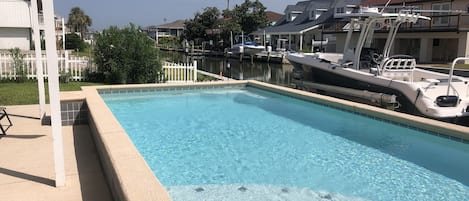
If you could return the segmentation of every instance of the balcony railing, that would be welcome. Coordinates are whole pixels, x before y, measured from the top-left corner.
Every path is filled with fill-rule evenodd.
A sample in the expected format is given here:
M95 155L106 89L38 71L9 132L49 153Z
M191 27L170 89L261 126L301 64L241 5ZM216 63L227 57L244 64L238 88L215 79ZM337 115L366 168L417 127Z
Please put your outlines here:
M455 32L464 31L469 31L469 14L463 14L441 15L435 15L431 16L424 13L423 16L430 16L432 20L420 20L414 24L410 23L406 23L401 25L399 30L403 32L408 32L417 31L422 32L429 31L427 32L436 31L457 31ZM346 31L343 27L349 23L347 22L334 22L325 24L324 32L341 32ZM388 28L385 24L379 31L388 31Z

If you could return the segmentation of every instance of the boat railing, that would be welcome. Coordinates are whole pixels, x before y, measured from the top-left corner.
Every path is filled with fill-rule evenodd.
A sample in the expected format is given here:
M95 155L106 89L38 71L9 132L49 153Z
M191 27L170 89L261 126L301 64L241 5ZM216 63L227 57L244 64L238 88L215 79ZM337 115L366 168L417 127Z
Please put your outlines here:
M416 66L416 62L415 58L412 57L407 55L395 55L384 59L383 60L380 65L380 75L390 78L395 79L399 79L412 82L413 80L413 73Z
M449 76L448 83L447 93L446 96L449 96L451 85L453 75L454 71L454 68L457 62L460 61L469 60L469 55L465 57L459 57L453 60L451 68L449 72Z

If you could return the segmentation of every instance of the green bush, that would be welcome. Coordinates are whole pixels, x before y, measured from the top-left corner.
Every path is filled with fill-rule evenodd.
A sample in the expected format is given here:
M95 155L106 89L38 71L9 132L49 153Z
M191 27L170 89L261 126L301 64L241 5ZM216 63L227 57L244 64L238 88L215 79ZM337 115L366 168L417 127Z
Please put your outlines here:
M117 83L121 84L130 83L153 83L156 81L157 75L161 70L161 66L160 61L157 55L157 51L152 41L134 25L131 23L129 27L123 28L111 27L96 35L96 44L94 50L95 61L98 68L98 72L103 74L105 83Z
M70 33L65 35L65 48L68 50L73 49L71 50L82 51L84 48L85 50L86 45L84 41L80 38L80 36L74 33Z

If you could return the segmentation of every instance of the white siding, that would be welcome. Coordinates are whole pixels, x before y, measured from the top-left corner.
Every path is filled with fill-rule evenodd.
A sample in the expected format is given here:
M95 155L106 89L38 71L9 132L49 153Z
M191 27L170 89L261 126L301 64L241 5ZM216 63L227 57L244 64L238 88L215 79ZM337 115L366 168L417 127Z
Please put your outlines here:
M0 0L0 27L7 27L26 28L30 28L31 26L30 20L31 20L30 16L29 7L29 2L24 1L10 0L4 1L6 0Z
M9 49L17 47L23 50L29 50L30 48L30 29L28 28L1 28L0 26L0 49Z

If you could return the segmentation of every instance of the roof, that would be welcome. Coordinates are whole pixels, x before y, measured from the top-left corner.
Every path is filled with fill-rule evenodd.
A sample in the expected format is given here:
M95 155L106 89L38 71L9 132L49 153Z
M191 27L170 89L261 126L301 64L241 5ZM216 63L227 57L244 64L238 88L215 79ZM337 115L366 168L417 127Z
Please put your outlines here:
M147 31L151 30L153 31L157 29L183 29L185 28L185 24L186 20L177 20L169 23L158 25L154 25L148 26L142 29Z
M365 0L365 1L360 4L360 5L367 6L383 6L387 4L388 0ZM389 5L393 5L407 3L412 3L426 1L424 0L391 0L391 3L390 1Z
M279 20L283 15L282 14L271 11L266 11L265 13L268 21L271 22L275 22Z
M323 23L333 16L333 9L329 9L332 2L329 0L311 0L307 1L301 1L294 5L289 5L285 10L285 15L283 15L279 21L277 21L276 25L264 28L257 31L252 34L263 34L264 32L269 33L284 34L288 34L301 33L315 28L316 25ZM328 9L328 11L322 14L318 19L314 20L310 20L309 17L310 14L308 9ZM288 13L295 11L302 12L295 19L294 21L288 21Z
M177 20L175 21L170 23L162 24L157 26L158 28L175 29L184 29L186 20Z

